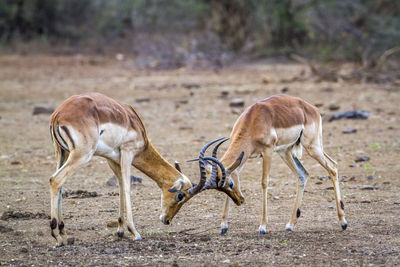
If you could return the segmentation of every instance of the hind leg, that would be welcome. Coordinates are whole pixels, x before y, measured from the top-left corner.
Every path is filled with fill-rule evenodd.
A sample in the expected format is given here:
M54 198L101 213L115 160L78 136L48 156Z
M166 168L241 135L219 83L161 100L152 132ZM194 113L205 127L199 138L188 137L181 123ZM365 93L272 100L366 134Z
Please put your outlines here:
M61 188L66 179L77 169L89 161L92 155L81 156L74 152L71 152L68 158L64 164L50 177L50 187L51 209L51 219L50 224L51 230L51 234L56 240L58 245L64 245L63 237L65 233L64 223L62 219L61 205L62 199ZM57 225L59 229L58 234L56 231Z
M292 149L287 149L284 153L280 153L280 155L283 160L288 166L294 174L298 176L297 184L296 197L294 202L291 216L288 222L285 227L286 231L292 231L301 213L300 208L306 183L307 181L308 173L300 162L292 153Z
M58 226L59 230L59 234L62 236L66 235L65 229L63 221L62 208L62 186L60 186L58 194L58 216L57 221L61 223ZM56 152L57 170L58 170L64 165L68 158L69 154L70 153L62 149L58 146L54 146L56 147Z
M119 213L118 224L118 228L117 232L118 236L122 238L124 235L124 230L125 216L124 218L125 210L124 194L122 180L121 166L113 161L108 159L108 163L118 181L119 189L119 195L120 199L119 206L120 206Z
M338 218L340 223L343 230L347 229L347 222L345 218L344 205L341 195L338 177L337 163L328 155L324 152L322 146L318 145L313 145L306 148L308 153L324 167L328 172L332 181L334 189Z

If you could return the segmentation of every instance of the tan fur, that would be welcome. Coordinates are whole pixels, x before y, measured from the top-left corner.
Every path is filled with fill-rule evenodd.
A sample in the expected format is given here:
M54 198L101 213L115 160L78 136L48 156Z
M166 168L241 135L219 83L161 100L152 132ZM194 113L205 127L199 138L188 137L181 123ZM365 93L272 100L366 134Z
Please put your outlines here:
M267 200L267 191L268 179L271 163L272 154L275 150L282 158L288 166L297 176L301 176L298 183L297 192L292 214L287 226L287 230L292 230L298 215L305 184L307 179L307 174L299 161L295 161L301 158L302 147L328 171L334 184L335 194L339 220L345 230L347 224L341 204L341 199L336 166L336 162L323 151L321 118L318 109L302 99L285 95L275 95L256 103L249 107L243 112L235 123L231 135L231 143L221 160L224 166L231 166L242 151L244 156L240 165L235 169L230 169L231 177L236 184L240 186L239 173L249 156L261 154L263 158L263 169L261 182L263 205L260 227L260 233L264 233L266 228ZM244 200L239 186L235 186L230 195L239 206ZM225 203L222 218L221 228L223 233L227 231L227 218L229 203ZM230 201L227 196L226 202Z
M130 105L120 103L104 95L97 93L88 93L80 95L72 96L60 105L51 116L50 123L50 130L52 139L55 146L58 165L57 169L50 179L51 209L51 222L52 234L60 246L66 239L64 225L61 212L61 188L66 179L77 169L90 161L93 155L101 156L107 159L110 166L118 180L120 191L120 209L118 233L122 236L125 223L135 239L140 239L140 235L135 229L132 218L130 194L130 167L133 165L154 180L161 189L162 193L162 213L160 217L163 223L169 223L185 202L192 197L188 193L180 203L175 200L175 194L168 191L174 184L176 180L180 179L184 181L182 192L186 193L192 185L189 179L178 171L159 154L148 139L145 128L138 114ZM66 155L61 163L62 155ZM57 225L60 230L56 231Z

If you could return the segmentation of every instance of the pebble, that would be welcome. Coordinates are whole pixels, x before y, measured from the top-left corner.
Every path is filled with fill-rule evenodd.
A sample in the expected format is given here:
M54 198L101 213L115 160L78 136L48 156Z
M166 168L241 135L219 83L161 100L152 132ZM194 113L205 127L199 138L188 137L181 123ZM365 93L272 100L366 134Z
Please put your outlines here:
M365 185L360 188L362 190L375 190L380 189L378 187L370 185Z
M356 158L355 161L356 162L363 162L371 160L370 159L370 157L366 156L360 156Z
M75 241L75 238L73 237L69 237L67 240L67 244L69 245L73 245Z
M230 103L229 106L232 107L244 107L244 105L245 103L243 99L239 98L233 98Z
M355 133L357 132L357 129L353 128L349 128L342 130L343 135L344 134L348 134Z
M20 252L21 251L23 253L27 253L28 251L28 250L27 246L21 246Z

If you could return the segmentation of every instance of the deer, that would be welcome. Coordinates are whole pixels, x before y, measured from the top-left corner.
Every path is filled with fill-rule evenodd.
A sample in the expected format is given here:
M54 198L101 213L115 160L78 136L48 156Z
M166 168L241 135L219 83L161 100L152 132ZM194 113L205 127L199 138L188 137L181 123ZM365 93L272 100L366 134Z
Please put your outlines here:
M57 242L57 246L66 245L66 231L62 211L62 187L65 182L75 171L89 162L93 156L99 156L105 158L109 166L117 179L119 187L119 211L117 235L123 238L125 226L132 235L134 240L141 240L141 236L134 226L130 194L130 167L133 166L151 178L161 190L161 222L168 225L179 210L187 201L197 194L207 189L217 189L224 192L234 200L238 198L236 191L232 190L233 182L223 177L223 183L216 177L218 173L214 171L207 182L206 164L220 164L217 158L204 156L206 149L220 139L209 142L204 146L199 155L200 180L198 184L192 182L182 173L178 162L173 166L160 155L148 138L145 127L139 115L131 105L118 102L102 94L94 92L84 93L85 94L71 96L58 107L50 117L50 134L55 150L57 165L56 172L49 178L50 190L51 215L50 222L51 234ZM216 155L218 147L212 152ZM216 179L221 182L215 184Z
M261 156L262 162L261 186L262 192L262 212L259 230L260 235L266 234L267 220L267 190L273 152L277 152L292 172L298 177L296 194L290 218L285 227L286 231L293 231L296 223L301 214L300 208L305 186L307 182L308 173L300 161L303 149L324 168L327 170L333 185L339 223L344 231L347 227L344 210L344 204L341 196L338 175L337 162L324 152L322 138L322 121L320 113L316 107L299 98L286 95L274 95L250 106L240 115L233 127L230 137L231 143L219 161L215 150L213 154L214 160L210 163L206 161L206 171L218 174L212 176L203 189L212 188L222 191L226 186L226 176L230 180L232 192L226 196L221 222L221 235L227 234L228 228L228 217L231 198L238 206L244 202L244 198L240 188L239 174L248 159L254 157ZM229 139L225 138L220 141L219 145ZM222 182L225 183L218 186L214 185Z

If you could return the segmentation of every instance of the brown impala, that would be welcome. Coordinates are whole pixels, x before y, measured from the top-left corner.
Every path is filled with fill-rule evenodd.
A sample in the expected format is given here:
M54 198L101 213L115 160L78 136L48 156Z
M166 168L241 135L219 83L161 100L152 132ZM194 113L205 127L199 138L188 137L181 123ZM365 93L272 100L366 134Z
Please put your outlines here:
M132 217L130 193L130 166L132 165L153 179L161 189L161 203L162 209L160 219L164 224L168 224L186 201L196 194L206 189L215 188L225 192L236 201L238 195L228 186L209 185L217 179L217 172L213 172L206 188L206 175L205 166L208 161L220 163L217 159L210 157L204 157L205 149L218 140L211 142L204 147L199 155L200 177L199 185L193 184L185 175L181 173L178 165L174 167L167 162L156 150L148 139L145 128L138 114L130 105L120 103L100 93L87 93L80 95L72 96L60 105L51 116L50 123L50 133L55 147L57 162L57 169L50 179L51 213L51 219L50 223L51 233L59 245L63 245L66 239L61 207L62 199L62 185L71 174L80 167L89 162L94 155L101 156L107 159L109 165L117 178L119 186L120 205L118 235L122 237L125 223L135 240L141 240L140 235L135 228ZM228 182L231 187L232 182Z
M345 218L344 205L341 197L338 178L337 163L323 151L322 134L322 122L318 109L301 99L285 95L275 95L252 105L243 112L234 125L231 135L231 142L220 162L216 161L216 150L213 156L212 168L213 173L217 172L203 189L207 189L207 185L218 180L224 180L226 176L232 178L234 185L229 195L237 204L241 204L244 199L240 190L239 173L250 156L262 154L263 164L261 181L262 193L262 215L259 230L260 234L266 234L267 210L267 189L272 155L275 150L298 178L297 183L297 191L291 216L286 226L286 231L292 231L297 220L300 215L300 208L305 185L306 185L308 173L299 160L302 154L303 146L309 155L317 161L328 171L333 184L339 221L343 230L347 229L347 222ZM230 199L226 196L221 225L221 234L225 234L228 229L227 221L230 203ZM220 190L227 188L227 184L216 189ZM217 169L217 165L220 165L221 173ZM225 170L224 165L229 166Z

